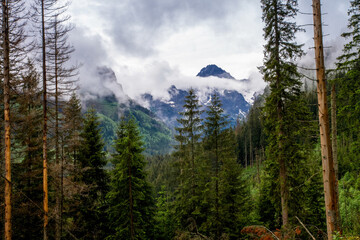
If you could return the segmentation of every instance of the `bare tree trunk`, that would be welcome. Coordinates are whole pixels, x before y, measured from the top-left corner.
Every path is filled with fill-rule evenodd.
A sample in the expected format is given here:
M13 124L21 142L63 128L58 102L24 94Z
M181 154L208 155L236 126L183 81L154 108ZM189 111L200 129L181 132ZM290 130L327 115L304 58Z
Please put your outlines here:
M43 77L43 204L44 216L43 235L43 239L46 240L48 239L47 229L48 225L48 178L47 155L47 97L46 62L46 54L45 21L44 4L44 0L41 1L42 36L42 59L43 67L42 65Z
M339 178L338 169L337 146L337 130L336 109L336 93L335 84L332 85L331 98L331 117L332 143L333 159L334 163L335 179L335 188L337 207L336 206L337 214L336 212L337 218L337 224L341 232L341 218L340 214L339 195L339 189L338 182Z
M55 73L54 72L55 84L55 161L57 168L60 164L59 157L59 106L58 95L59 97L58 88L58 55L57 38L58 40L57 31L57 17L55 17L54 26L54 59L55 63L54 67ZM61 182L62 178L61 173L62 175L62 169L60 169L60 173L59 171L60 177L57 173L56 177L56 181L58 188L56 191L56 209L57 209L56 213L56 217L55 238L56 240L60 240L61 238L61 223L62 219L61 204L61 198L62 186ZM60 187L60 192L59 190Z
M3 50L4 72L4 112L5 148L5 212L5 240L11 240L12 235L11 220L11 195L12 191L11 178L11 151L10 128L10 64L9 27L9 4L7 0L2 0L2 7L3 19L2 23L3 41Z
M337 219L337 206L335 186L336 179L335 174L330 136L330 130L328 113L326 84L325 75L325 71L323 49L322 32L321 9L321 5L320 0L313 0L314 26L315 57L316 65L318 101L319 113L320 132L321 152L322 156L323 176L325 203L328 239L332 240L334 231L339 230L336 219Z

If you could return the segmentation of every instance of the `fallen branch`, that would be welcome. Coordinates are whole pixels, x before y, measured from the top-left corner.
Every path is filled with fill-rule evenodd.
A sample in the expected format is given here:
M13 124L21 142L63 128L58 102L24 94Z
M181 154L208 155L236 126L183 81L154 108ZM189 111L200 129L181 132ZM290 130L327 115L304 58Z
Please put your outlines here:
M304 228L307 232L312 238L313 240L317 240L315 238L311 233L302 222L297 216L295 216L296 218Z

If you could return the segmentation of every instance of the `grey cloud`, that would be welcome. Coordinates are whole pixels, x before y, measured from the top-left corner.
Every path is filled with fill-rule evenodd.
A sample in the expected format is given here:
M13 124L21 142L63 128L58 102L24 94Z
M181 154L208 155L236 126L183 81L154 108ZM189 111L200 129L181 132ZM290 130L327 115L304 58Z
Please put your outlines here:
M142 57L149 56L156 53L154 47L156 43L181 28L210 21L215 29L227 27L223 20L232 12L239 11L241 1L237 0L207 1L209 0L150 0L132 0L122 1L112 0L110 1L103 1L99 7L100 17L107 22L106 29L106 33L113 38L114 43L123 54L133 55ZM221 24L221 27L216 26Z

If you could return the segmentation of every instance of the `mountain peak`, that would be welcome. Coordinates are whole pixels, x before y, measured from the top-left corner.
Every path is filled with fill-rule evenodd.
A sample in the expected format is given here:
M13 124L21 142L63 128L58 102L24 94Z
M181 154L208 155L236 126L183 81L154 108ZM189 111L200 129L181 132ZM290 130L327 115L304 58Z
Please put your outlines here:
M206 77L213 76L221 78L235 79L230 74L216 65L215 64L211 64L201 69L201 71L196 75L199 77Z

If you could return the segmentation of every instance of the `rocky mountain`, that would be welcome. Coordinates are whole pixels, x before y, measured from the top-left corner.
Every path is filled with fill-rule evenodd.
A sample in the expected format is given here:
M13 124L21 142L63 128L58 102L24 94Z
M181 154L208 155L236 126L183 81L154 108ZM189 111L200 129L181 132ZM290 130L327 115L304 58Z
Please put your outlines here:
M228 116L230 123L234 126L237 120L245 117L250 108L250 103L248 103L240 92L233 90L222 90L214 88L205 88L201 89L195 89L195 90L200 102L204 109L211 103L211 96L214 92L218 94L223 105L224 113ZM156 116L161 119L172 129L177 125L176 119L179 118L179 112L183 110L184 101L187 94L187 89L180 89L173 85L168 90L170 98L168 99L154 99L151 94L144 94L142 97L144 101L148 103L150 110L155 113ZM197 75L199 77L216 77L234 80L234 79L229 73L215 65L209 65L203 68ZM204 113L203 118L206 117Z
M208 77L213 76L221 78L234 79L235 79L234 77L229 74L229 73L224 70L213 64L211 64L201 69L201 71L196 75L199 77Z

